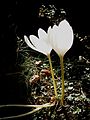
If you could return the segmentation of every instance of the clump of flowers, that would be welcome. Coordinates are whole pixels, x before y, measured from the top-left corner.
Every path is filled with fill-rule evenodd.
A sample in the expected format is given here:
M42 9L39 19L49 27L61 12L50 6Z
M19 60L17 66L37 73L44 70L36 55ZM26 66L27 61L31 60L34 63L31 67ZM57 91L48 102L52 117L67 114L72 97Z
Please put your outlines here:
M65 53L70 49L73 43L73 41L74 37L72 28L68 22L68 21L64 19L64 20L61 21L58 26L56 25L55 24L52 28L50 27L48 28L48 32L46 33L43 29L39 28L38 33L38 37L34 36L35 35L31 35L30 34L29 39L25 36L24 37L25 41L29 47L35 50L44 54L48 57L50 65L50 66L52 77L54 87L55 97L58 98L57 90L55 81L54 77L54 73L53 72L51 60L50 55L52 49L57 53L60 59L61 70L62 82L62 89L61 100L61 104L64 105L64 68L63 61Z

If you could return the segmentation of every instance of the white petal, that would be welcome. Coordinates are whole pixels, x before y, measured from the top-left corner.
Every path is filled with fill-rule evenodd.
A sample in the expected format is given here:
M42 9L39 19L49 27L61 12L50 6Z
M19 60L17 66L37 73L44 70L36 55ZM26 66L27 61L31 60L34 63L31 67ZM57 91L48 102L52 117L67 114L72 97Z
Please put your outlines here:
M52 28L51 29L51 25L50 27L49 25L47 33L49 34Z
M28 36L24 36L24 39L28 46L34 50L38 51L30 42L28 38L26 37Z
M39 28L38 31L38 35L39 39L46 41L47 41L47 34L43 29Z
M48 29L47 34L48 32L48 39L50 45L52 42L52 30L51 25ZM50 42L51 42L51 43L50 44Z
M73 39L74 35L73 37L73 32L72 28L66 20L63 20L61 23L60 27L59 25L61 35L61 39L63 39L62 48L68 51L71 47L73 43Z
M39 39L35 36L34 35L30 35L30 39L32 43L36 48L37 50L38 48L38 51L46 55L49 54L50 54L52 48L49 46L48 45L45 41Z
M63 20L59 23L59 27L60 27L63 26L61 27L66 26L70 26L68 21L65 19Z
M54 41L56 41L56 44L54 46L55 51L59 54L64 55L71 47L73 43L73 31L71 27L67 21L65 20L63 20L59 25L57 29L56 30L56 25L53 29L54 35L53 39L54 37Z
M57 42L59 38L58 34L59 35L58 33L57 35L58 31L58 26L56 25L54 25L52 31L52 35L51 33L52 37L52 45L53 49L57 49L55 50L59 49L57 47Z

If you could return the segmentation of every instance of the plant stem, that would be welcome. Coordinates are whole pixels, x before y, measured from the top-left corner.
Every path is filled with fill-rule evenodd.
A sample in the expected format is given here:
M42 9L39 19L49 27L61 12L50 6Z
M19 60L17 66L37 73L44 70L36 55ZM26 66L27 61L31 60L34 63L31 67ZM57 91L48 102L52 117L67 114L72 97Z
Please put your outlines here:
M45 103L47 104L39 105L25 105L15 104L1 105L0 104L0 108L7 107L37 107L31 111L21 114L17 115L4 117L0 118L0 120L3 120L16 118L23 117L34 113L38 111L43 108L51 107L55 105L54 103L50 104L51 103Z
M58 97L57 91L56 82L54 76L54 74L52 66L50 54L48 56L50 66L52 78L54 88L54 92L57 99Z
M60 58L61 72L62 82L62 87L61 100L61 104L64 105L64 70L63 57L65 56L59 56Z
M54 103L50 104L52 103L46 103L42 105L28 105L16 104L12 104L0 105L0 108L9 107L25 107L29 108L30 107L37 108L41 107L39 108L43 107L42 108L46 107L50 107L54 105Z

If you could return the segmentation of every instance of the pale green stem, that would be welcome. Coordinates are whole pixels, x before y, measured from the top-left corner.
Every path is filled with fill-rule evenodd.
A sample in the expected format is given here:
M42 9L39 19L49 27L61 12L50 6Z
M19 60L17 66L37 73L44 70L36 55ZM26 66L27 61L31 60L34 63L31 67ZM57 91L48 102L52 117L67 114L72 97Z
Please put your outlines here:
M55 105L52 103L53 104L49 103L45 103L47 104L39 105L28 105L16 104L10 104L4 105L0 105L0 108L9 107L28 107L26 108L32 107L36 108L41 107L45 108L43 107L49 107Z
M50 54L48 56L50 66L52 78L54 88L54 92L57 99L58 97L57 91L56 82L54 76L54 74L52 66Z
M13 116L4 117L0 118L0 120L12 119L22 117L35 113L35 112L40 110L41 109L43 108L39 107L37 108L35 108L35 109L31 111L26 113Z
M34 113L38 111L43 108L51 107L55 105L54 103L50 104L51 103L45 103L47 104L39 105L24 105L14 104L4 105L0 105L0 108L5 107L37 107L35 109L29 112L17 115L13 116L4 117L0 118L0 120L3 120L16 118L23 117Z
M64 68L63 57L65 56L59 56L60 58L61 72L62 82L62 87L61 100L61 104L64 105Z

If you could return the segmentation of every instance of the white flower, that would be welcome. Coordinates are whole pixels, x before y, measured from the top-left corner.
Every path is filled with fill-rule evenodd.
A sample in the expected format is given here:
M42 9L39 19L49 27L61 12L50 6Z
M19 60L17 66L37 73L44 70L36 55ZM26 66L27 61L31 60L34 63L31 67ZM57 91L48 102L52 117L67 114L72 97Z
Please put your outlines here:
M49 33L48 33L50 38L51 39L49 39L52 46L52 47L59 56L64 56L66 52L70 49L73 43L73 37L74 37L72 28L66 20L63 20L63 22L62 20L58 26L56 25L52 26L54 27L49 29Z
M27 36L24 36L24 39L28 46L34 50L35 50L44 54L47 56L49 55L52 49L52 48L49 42L48 32L46 33L43 29L39 28L38 31L38 37L37 37L34 35L30 35L28 40ZM49 30L48 29L48 31L49 31ZM29 41L29 39L30 39L30 40Z

